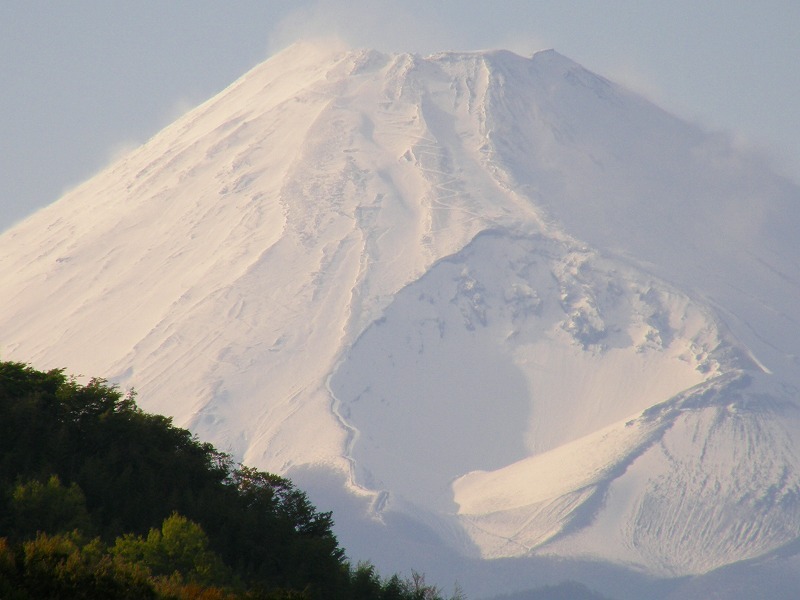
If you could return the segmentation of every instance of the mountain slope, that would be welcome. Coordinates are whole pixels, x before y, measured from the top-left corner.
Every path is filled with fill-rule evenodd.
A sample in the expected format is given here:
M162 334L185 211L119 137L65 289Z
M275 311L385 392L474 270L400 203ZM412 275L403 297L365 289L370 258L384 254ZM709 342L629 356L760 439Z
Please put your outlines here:
M692 574L763 554L800 537L797 400L800 327L794 308L800 293L800 191L752 158L550 50L526 59L507 52L445 53L426 58L300 43L273 57L111 167L0 237L0 343L5 357L107 376L142 390L150 411L162 412L250 464L281 473L307 468L334 473L378 524L405 515L418 520L464 556L491 558L546 555L609 560L661 576Z

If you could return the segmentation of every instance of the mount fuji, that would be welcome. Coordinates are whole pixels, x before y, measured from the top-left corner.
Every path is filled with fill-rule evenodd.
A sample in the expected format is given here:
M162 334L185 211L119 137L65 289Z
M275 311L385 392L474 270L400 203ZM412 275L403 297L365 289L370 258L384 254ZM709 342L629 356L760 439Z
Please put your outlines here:
M526 58L505 51L391 55L326 43L299 43L272 57L99 174L0 236L0 350L2 358L102 377L139 391L143 409L163 414L246 463L295 478L323 511L335 505L340 539L351 555L392 570L415 567L447 582L457 579L471 597L534 587L560 577L581 580L618 597L708 597L708 586L735 580L719 573L747 573L728 598L768 573L796 572L800 536L800 188L718 134L706 132L548 49ZM797 574L773 594L800 592Z

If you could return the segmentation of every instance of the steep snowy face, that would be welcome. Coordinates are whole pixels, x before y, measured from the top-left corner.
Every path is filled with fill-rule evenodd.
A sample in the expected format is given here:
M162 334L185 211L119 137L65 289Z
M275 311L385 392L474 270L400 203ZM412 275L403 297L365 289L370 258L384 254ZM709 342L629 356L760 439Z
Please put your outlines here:
M772 174L759 158L737 151L723 136L709 134L678 119L552 51L544 51L529 60L507 55L496 61L494 83L489 92L491 116L487 119L492 162L501 168L510 188L534 202L546 220L558 223L567 232L591 246L645 266L648 271L691 292L725 312L728 325L769 370L800 384L796 347L800 326L794 306L800 294L797 233L800 229L800 203L796 186Z
M352 441L352 455L364 486L394 490L407 500L443 510L453 506L449 482L470 470L495 470L530 456L553 450L648 408L655 398L666 399L720 372L720 361L732 367L733 356L725 356L714 320L682 295L647 276L611 263L584 248L537 236L517 236L491 231L481 234L462 251L437 263L425 275L399 292L381 317L355 342L332 377L330 387L343 417L359 434Z
M167 129L137 151L3 237L4 348L15 357L85 373L105 373L126 385L136 385L149 399L148 409L164 412L251 461L280 471L293 462L338 455L342 428L331 419L324 381L340 351L381 311L394 293L442 257L457 251L488 224L511 218L513 210L471 151L482 136L480 109L466 83L487 79L478 56L455 78L436 64L408 55L390 57L369 51L345 51L301 43L269 61ZM315 397L299 410L286 399Z
M164 413L247 463L282 473L305 466L332 471L379 516L402 513L421 520L460 551L489 558L543 554L611 560L661 574L696 573L772 550L800 536L797 400L800 328L795 305L800 295L800 191L771 174L760 163L550 50L526 59L507 52L396 55L301 43L271 58L114 165L0 237L0 341L3 357L108 378L139 390L145 409Z
M485 557L513 556L531 550L563 556L603 556L665 576L702 573L739 560L756 557L797 539L800 518L800 486L798 446L800 434L796 393L762 375L745 375L735 372L705 382L626 421L620 422L550 451L535 455L493 472L472 472L456 480L453 486L462 522Z

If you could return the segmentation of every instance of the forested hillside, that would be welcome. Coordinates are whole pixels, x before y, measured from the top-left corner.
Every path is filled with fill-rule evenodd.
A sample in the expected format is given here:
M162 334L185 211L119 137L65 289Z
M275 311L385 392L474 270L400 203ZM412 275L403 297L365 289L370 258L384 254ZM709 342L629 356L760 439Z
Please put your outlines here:
M22 363L4 362L0 364L0 597L5 599L52 598L394 598L437 598L441 595L420 577L381 579L369 565L351 566L332 532L332 514L318 511L288 479L235 464L230 457L171 424L170 418L145 413L137 407L133 392L124 394L100 378L83 385L60 370L41 372Z

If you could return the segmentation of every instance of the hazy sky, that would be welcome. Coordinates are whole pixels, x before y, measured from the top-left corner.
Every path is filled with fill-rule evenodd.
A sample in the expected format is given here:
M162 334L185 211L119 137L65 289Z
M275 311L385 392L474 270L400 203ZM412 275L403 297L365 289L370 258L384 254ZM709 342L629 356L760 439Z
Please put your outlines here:
M394 51L470 50L503 47L525 54L551 47L596 72L641 92L675 114L729 133L739 143L757 148L769 155L780 171L800 181L800 3L796 0L728 0L490 1L420 0L394 1L142 0L75 0L70 1L0 0L0 230L56 198L93 174L123 152L143 142L188 109L216 93L251 67L298 38L335 34L355 45Z

